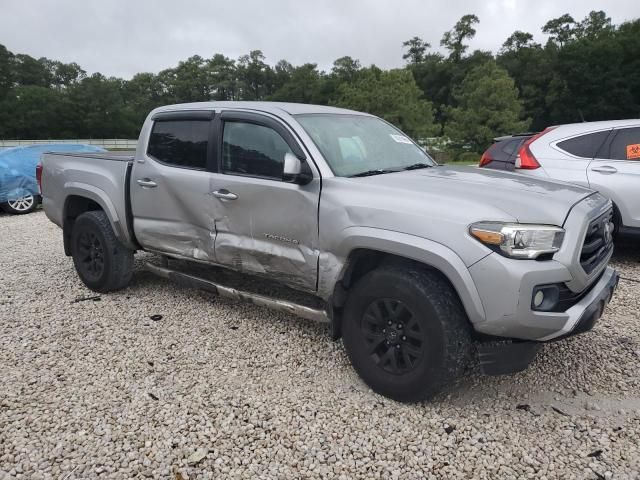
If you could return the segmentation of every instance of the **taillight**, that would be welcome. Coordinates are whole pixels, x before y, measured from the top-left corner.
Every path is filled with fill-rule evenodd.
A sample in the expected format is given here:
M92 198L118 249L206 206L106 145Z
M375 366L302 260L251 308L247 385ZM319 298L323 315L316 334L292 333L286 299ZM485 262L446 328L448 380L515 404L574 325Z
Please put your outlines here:
M488 151L485 151L481 157L480 161L479 162L479 167L483 167L490 163L493 159L488 155Z
M526 140L520 148L518 152L518 156L516 160L515 167L517 169L527 169L531 170L539 168L541 166L529 147L535 141L556 127L549 127Z
M36 167L36 179L38 184L39 190L40 195L42 195L42 170L43 168L41 163L39 163Z

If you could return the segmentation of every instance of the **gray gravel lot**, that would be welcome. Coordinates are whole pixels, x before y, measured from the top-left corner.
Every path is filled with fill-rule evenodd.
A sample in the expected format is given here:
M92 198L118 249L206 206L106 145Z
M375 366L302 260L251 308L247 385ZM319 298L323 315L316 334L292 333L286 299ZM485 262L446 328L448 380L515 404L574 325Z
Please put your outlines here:
M623 276L617 295L593 332L546 346L528 371L513 376L492 378L471 374L456 387L427 404L402 405L372 393L352 371L341 343L330 341L326 327L249 305L229 302L171 284L141 271L140 257L132 286L123 291L76 303L74 299L96 295L81 285L70 259L64 256L60 230L40 212L23 217L0 216L0 479L162 478L166 479L251 478L529 478L556 479L640 478L640 241L618 247L614 263ZM156 313L163 316L158 322L148 318Z

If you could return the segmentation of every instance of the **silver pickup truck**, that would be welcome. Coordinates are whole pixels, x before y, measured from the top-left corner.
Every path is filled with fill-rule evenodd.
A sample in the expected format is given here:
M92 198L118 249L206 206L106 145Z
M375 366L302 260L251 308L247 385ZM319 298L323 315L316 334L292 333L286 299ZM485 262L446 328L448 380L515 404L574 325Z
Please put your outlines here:
M526 368L542 343L589 330L599 318L617 286L618 274L607 265L613 251L610 201L593 191L582 187L496 171L438 165L408 137L385 121L367 114L322 106L259 102L214 102L167 106L151 111L142 128L135 156L104 154L45 154L39 168L44 209L48 217L62 228L65 253L72 257L79 276L91 290L106 292L126 287L132 276L134 252L142 250L158 254L157 261L146 263L149 270L164 277L223 296L240 299L331 324L333 338L342 338L353 367L373 390L400 401L416 401L433 395L476 361L487 374L509 373ZM271 279L315 298L315 306L232 287L177 266L185 264L207 270L214 266Z

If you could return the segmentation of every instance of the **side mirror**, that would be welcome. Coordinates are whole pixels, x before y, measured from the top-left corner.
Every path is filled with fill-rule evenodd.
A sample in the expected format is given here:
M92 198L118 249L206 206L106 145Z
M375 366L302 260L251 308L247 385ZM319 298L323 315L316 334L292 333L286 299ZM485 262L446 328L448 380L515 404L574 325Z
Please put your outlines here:
M283 181L296 184L303 185L307 184L312 181L313 177L311 170L306 161L301 160L291 152L287 152L284 158Z

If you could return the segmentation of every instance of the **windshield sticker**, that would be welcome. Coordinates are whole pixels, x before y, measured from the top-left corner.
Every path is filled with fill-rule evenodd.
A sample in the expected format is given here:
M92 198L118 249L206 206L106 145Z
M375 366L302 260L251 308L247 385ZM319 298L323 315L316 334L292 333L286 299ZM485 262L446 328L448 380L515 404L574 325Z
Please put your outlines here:
M640 159L640 144L632 144L626 146L627 159Z
M413 144L413 142L408 138L406 136L394 134L390 134L390 136L394 141L398 143Z

